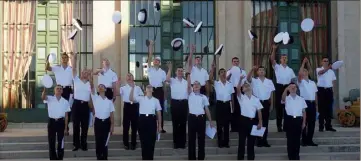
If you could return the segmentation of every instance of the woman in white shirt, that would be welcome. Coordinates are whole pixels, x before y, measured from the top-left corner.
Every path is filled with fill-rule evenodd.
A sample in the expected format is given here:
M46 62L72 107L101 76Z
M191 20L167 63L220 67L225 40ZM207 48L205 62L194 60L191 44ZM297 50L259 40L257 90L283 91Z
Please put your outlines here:
M107 160L108 152L108 143L110 135L113 133L114 129L114 111L115 111L113 102L106 97L105 92L106 94L106 89L105 85L101 84L98 85L98 88L99 96L96 92L94 88L93 82L91 80L92 92L91 96L94 108L94 114L95 118L94 125L94 130L96 145L96 155L98 160Z
M130 84L131 88L131 91L129 96L129 100L132 102L139 102L139 121L138 125L139 129L139 135L141 144L142 154L142 159L145 160L153 160L154 156L155 140L156 142L157 134L157 130L160 134L161 130L161 124L162 120L161 111L162 109L160 103L158 99L152 96L153 91L153 87L149 84L146 88L146 96L139 96L134 97L134 89L135 85L134 84Z

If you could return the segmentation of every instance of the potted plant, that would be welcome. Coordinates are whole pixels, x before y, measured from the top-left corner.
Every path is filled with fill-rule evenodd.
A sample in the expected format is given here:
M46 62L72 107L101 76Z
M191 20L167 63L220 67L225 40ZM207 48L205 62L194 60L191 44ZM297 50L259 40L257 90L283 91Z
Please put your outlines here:
M4 132L7 127L8 124L7 119L7 113L5 113L4 108L0 107L0 132Z

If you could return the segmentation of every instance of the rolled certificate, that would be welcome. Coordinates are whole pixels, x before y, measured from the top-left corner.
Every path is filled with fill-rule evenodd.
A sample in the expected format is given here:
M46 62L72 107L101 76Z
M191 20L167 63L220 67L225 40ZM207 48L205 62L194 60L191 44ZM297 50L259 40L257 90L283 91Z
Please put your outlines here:
M105 146L108 146L108 144L110 137L110 131L108 134L107 140Z

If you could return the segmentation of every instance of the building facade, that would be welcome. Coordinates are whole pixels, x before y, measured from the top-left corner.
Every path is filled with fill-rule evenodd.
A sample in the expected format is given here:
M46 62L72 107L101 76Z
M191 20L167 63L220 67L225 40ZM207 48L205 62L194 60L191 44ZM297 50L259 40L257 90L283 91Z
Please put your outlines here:
M196 55L203 55L203 66L209 70L214 58L214 51L220 44L224 44L223 54L216 62L218 68L230 68L232 57L239 57L241 66L249 71L253 65L262 65L266 67L269 77L274 78L273 71L269 62L269 54L274 35L281 31L288 31L295 39L293 45L281 46L278 54L289 54L289 66L297 72L303 57L308 56L314 69L319 65L322 56L329 56L333 61L344 60L346 65L337 72L338 80L335 99L335 109L343 106L342 98L348 96L349 89L360 88L360 77L359 67L360 49L358 45L360 38L360 2L354 1L333 1L323 0L308 2L273 1L269 0L261 1L179 1L172 1L161 1L161 12L155 12L153 8L153 1L68 1L24 2L0 1L1 44L0 71L2 84L0 88L0 105L7 111L10 121L21 122L40 122L46 120L46 113L45 106L40 99L40 94L42 89L40 81L42 76L45 72L45 58L51 52L55 52L60 59L60 53L78 52L80 56L78 63L79 70L83 68L100 68L102 58L109 58L112 67L123 81L127 72L132 73L135 77L137 84L143 86L147 84L147 74L146 70L147 50L145 43L146 39L155 39L155 56L161 56L163 67L167 71L165 64L170 61L176 66L185 66L184 58L189 54L188 44L196 44ZM71 18L79 18L83 24L83 30L79 32L74 41L67 40L67 34L74 28L71 24ZM192 29L183 25L182 19L188 17L196 24L202 20L203 25L201 33L194 33ZM315 27L312 32L304 33L299 26L303 18L312 18L315 22ZM183 38L186 43L180 51L174 52L170 45L171 40L178 37ZM144 26L137 21L137 12L143 8L148 10L148 20ZM120 11L123 17L121 24L114 24L111 18L114 11ZM120 97L116 102L116 120L120 125L122 112ZM258 35L258 39L251 41L248 36L248 30L252 30ZM209 52L204 54L203 47L209 46ZM16 11L20 7L24 12ZM311 76L315 79L315 73Z

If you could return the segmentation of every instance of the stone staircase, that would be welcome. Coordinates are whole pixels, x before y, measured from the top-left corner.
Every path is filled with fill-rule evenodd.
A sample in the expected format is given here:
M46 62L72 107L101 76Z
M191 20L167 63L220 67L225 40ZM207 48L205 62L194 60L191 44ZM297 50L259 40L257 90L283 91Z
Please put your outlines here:
M360 128L344 128L335 126L338 132L320 132L316 131L314 141L320 145L317 147L301 147L301 160L360 160ZM0 159L46 160L48 160L48 145L46 136L25 136L21 137L7 136L0 135ZM271 148L261 148L255 147L256 159L259 160L287 160L286 142L285 133L279 133L275 132L275 127L270 127L269 142L272 146ZM231 133L230 148L218 148L216 144L216 140L206 139L206 160L236 160L237 156L238 137L238 133ZM156 160L187 160L188 149L173 149L172 138L172 134L167 133L162 135L160 141L156 143L156 147L154 155ZM139 148L133 151L131 150L124 150L122 143L122 138L121 134L116 134L111 137L109 145L109 160L141 160L141 149ZM72 137L70 136L65 138L65 155L64 160L70 159L75 160L96 160L94 137L90 131L90 135L88 139L88 151L82 151L72 152ZM25 129L23 133L27 133ZM274 124L270 126L275 126Z

